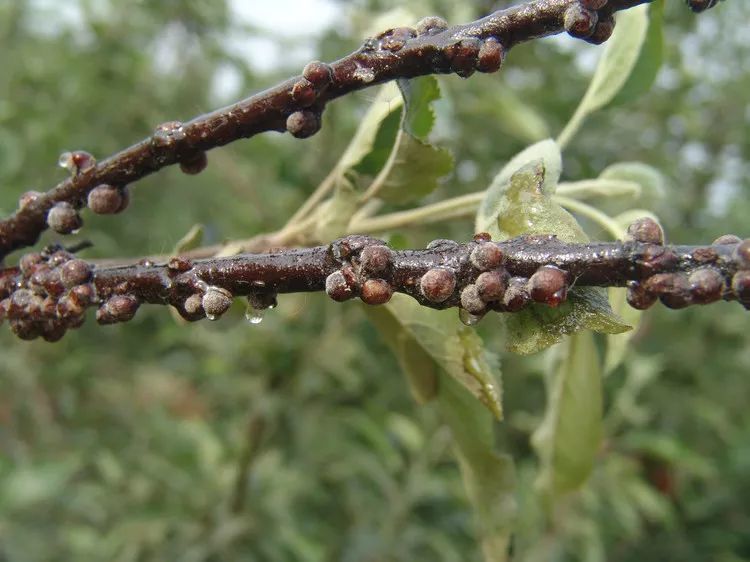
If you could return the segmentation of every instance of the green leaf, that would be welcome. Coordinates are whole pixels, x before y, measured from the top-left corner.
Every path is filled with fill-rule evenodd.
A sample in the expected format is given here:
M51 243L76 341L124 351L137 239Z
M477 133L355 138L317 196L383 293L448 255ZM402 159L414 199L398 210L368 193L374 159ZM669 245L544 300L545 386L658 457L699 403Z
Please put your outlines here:
M342 175L346 170L357 167L362 161L373 150L377 138L383 124L390 115L399 116L403 105L403 99L395 83L388 83L381 87L376 98L363 118L354 136L339 160L337 167ZM384 143L388 146L392 146L393 139L388 143L383 138L380 144ZM395 138L396 129L392 133Z
M484 105L477 109L477 113L482 112L488 115L494 115L495 123L500 131L525 143L534 143L549 137L550 131L544 119L536 109L528 104L511 89L506 87L494 91L491 99L484 97L479 98Z
M583 484L591 472L602 439L602 403L601 368L592 332L580 332L569 339L556 350L558 363L546 373L547 405L544 419L532 437L532 444L540 459L541 468L536 485L550 499L576 489Z
M495 192L495 224L486 224L488 232L498 239L505 239L526 234L554 234L565 242L587 242L588 238L573 216L554 201L551 196L560 172L553 167L553 177L548 179L544 163L540 160L525 166L511 176L503 189L498 188ZM608 333L622 333L630 328L612 313L603 290L596 288L573 288L569 293L567 301L555 309L539 304L533 304L520 312L503 315L508 331L507 348L513 353L532 354L558 342L566 335L585 329Z
M608 334L620 334L628 331L632 328L612 312L605 290L595 287L576 287L569 291L567 300L556 309L535 303L520 312L505 315L505 322L507 330L506 348L511 352L524 355L534 354L559 342L566 336L585 330Z
M418 400L430 399L435 393L421 394L435 384L429 380L429 369L421 369L416 360L423 360L428 356L441 368L468 390L498 419L502 419L501 386L495 379L495 371L492 367L493 360L485 350L481 339L475 331L462 325L453 310L437 311L424 307L406 295L395 294L390 302L383 306L366 308L369 316L387 343L399 357L400 363L408 368L407 375L411 377L410 385L419 389ZM404 349L410 345L422 348L424 354L411 350L409 354L404 354Z
M471 395L454 380L444 374L440 380L439 409L451 430L466 491L474 509L478 524L481 544L485 562L506 562L512 527L516 517L517 505L515 494L515 473L512 458L495 450L492 416L485 410L477 407Z
M617 13L617 23L614 33L607 43L587 91L581 103L582 111L589 114L607 105L623 87L634 70L645 41L648 28L648 20L647 7L643 6Z
M441 98L441 93L437 80L433 75L409 80L401 79L396 82L401 92L404 102L404 116L402 122L402 129L412 136L421 140L425 140L432 130L435 122L435 114L431 103Z
M315 239L322 241L328 241L344 235L352 216L358 208L358 196L352 184L344 176L337 179L336 187L333 197L322 203L317 211L317 219L314 233Z
M501 170L495 177L488 189L484 199L480 205L475 224L475 232L490 231L495 227L496 219L502 211L503 200L505 196L511 176L524 166L536 161L541 161L544 168L544 174L542 190L551 195L555 190L562 171L562 157L559 148L554 140L546 139L528 147L513 157Z
M559 145L564 148L580 128L586 116L610 103L623 87L634 70L645 41L648 28L647 6L641 6L618 13L616 26L612 37L608 40L588 88L570 120L557 139Z
M452 171L454 166L453 157L448 150L436 147L424 141L434 126L435 117L431 104L441 96L437 81L432 75L408 80L401 80L398 84L403 97L404 110L401 117L400 128L393 142L387 159L368 189L366 197L370 198L376 196L389 203L402 204L418 200L433 191L438 185L438 180ZM358 167L358 171L364 171L364 167ZM369 163L367 158L363 163Z
M197 224L192 226L186 234L182 236L173 248L172 255L178 255L198 247L201 245L204 237L205 229L202 224Z
M387 202L397 204L405 204L422 198L437 188L439 179L450 173L455 165L450 151L423 142L402 130L398 134L393 153L378 179L380 187L377 191L377 196Z
M666 196L665 180L663 174L658 170L652 166L641 162L629 161L616 163L609 166L600 173L599 178L605 180L613 180L628 181L636 183L641 186L641 194L638 199L639 203L645 207L653 207Z
M643 46L637 61L627 81L612 101L613 106L632 101L649 91L663 62L664 54L663 20L664 10L664 0L657 0L648 6L648 28Z

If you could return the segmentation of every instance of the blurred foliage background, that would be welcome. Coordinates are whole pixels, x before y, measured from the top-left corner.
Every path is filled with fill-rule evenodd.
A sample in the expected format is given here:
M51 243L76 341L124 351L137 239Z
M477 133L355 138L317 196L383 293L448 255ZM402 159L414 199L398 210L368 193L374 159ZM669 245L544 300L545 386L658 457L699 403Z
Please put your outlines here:
M396 363L357 304L335 305L320 295L287 295L259 326L247 326L240 310L216 323L178 324L165 309L145 308L132 323L102 328L91 321L56 344L19 342L3 328L0 342L0 560L19 562L50 560L454 561L479 559L472 519L446 430L433 407L414 404ZM528 440L544 412L543 357L502 357L507 421L498 425L498 439L518 462L521 510L515 550L521 560L750 561L750 441L748 316L737 305L723 304L677 311L657 307L647 314L625 364L605 379L606 440L590 482L546 522L531 493L537 465ZM7 215L23 191L48 188L64 175L55 165L61 151L84 148L101 158L145 136L160 122L193 117L298 72L306 58L335 59L356 48L372 18L400 4L394 0L311 3L309 20L325 9L331 24L315 35L264 27L238 15L242 2L79 0L60 4L38 0L0 0L0 210ZM747 236L750 210L750 44L741 22L750 21L750 4L734 0L696 18L679 2L667 3L666 61L650 94L593 116L565 152L564 180L591 178L614 161L641 160L662 170L669 194L655 209L675 243L705 243L726 232ZM337 160L374 93L364 91L330 106L321 133L308 142L270 133L211 152L209 170L193 178L171 168L136 184L129 212L113 218L85 215L86 227L77 237L95 242L85 257L126 257L168 251L195 223L205 224L207 244L278 229ZM583 93L599 49L559 37L517 47L500 74L442 78L437 141L455 153L458 170L430 200L483 189L506 160L529 143L560 131ZM489 12L494 3L420 0L408 6L417 15L440 14L457 23ZM399 232L404 244L416 247L434 238L469 238L473 224L468 220ZM486 320L480 330L491 348L502 351L502 335Z

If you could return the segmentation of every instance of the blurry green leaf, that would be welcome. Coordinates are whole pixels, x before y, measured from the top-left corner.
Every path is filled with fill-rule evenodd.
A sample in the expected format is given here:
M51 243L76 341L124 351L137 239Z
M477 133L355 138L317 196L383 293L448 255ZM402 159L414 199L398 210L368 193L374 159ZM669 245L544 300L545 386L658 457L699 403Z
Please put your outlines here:
M544 119L536 109L528 104L510 88L504 87L494 91L486 109L487 113L496 114L496 127L508 135L514 137L525 143L534 143L549 137L550 131Z
M192 226L186 234L182 236L175 245L171 254L176 256L183 253L196 248L200 246L203 241L205 230L204 225L200 224L197 224Z
M601 368L592 333L585 330L572 336L556 350L558 354L558 364L546 373L547 403L544 420L532 437L532 444L540 459L541 468L536 485L551 498L574 490L584 483L592 469L602 436L602 407Z
M504 211L506 193L512 175L528 164L537 161L541 161L543 168L543 184L540 190L550 196L554 193L562 171L562 157L559 148L553 139L547 139L530 146L513 157L494 178L486 193L485 197L480 205L475 222L475 232L487 231L493 234L492 230L496 228L495 222L499 214Z
M609 166L602 171L598 178L605 180L619 180L633 182L641 186L640 204L648 208L653 206L660 200L664 198L666 193L664 176L661 172L652 166L641 162L620 162Z
M519 312L502 316L508 329L507 347L510 351L523 354L535 353L559 341L566 335L585 329L608 333L620 333L630 328L612 313L603 290L596 288L574 288L569 291L568 300L555 309L536 303ZM504 189L498 189L495 195L495 224L486 224L489 232L498 239L506 239L525 234L553 234L565 242L587 242L588 238L572 215L552 200L545 169L541 160L527 165L511 176ZM560 176L558 171L553 178Z
M609 302L612 308L614 314L618 315L626 323L633 329L625 333L608 335L607 340L604 364L604 373L609 374L623 363L627 355L629 343L637 333L643 311L641 311L630 306L626 300L627 288L610 287L608 291Z
M618 13L616 26L613 35L607 42L588 88L575 112L558 137L558 145L565 147L578 130L587 116L610 103L625 84L634 69L644 43L648 26L647 6L641 6Z
M358 196L351 183L346 177L339 177L336 183L336 187L333 197L322 203L317 210L317 219L314 233L315 239L322 241L329 241L344 235L352 216L358 208Z
M50 501L64 492L66 486L80 466L78 460L67 460L69 461L23 466L19 466L11 472L4 475L0 489L0 506L4 512L13 510L33 507L37 504Z
M663 18L664 12L664 0L658 0L648 5L648 30L637 61L625 84L612 101L613 105L627 103L636 99L650 89L662 64L664 55Z
M557 188L556 195L583 200L603 197L607 198L616 197L626 197L630 199L635 199L640 197L642 190L641 185L633 181L612 179L606 179L600 178L570 182L560 183Z
M433 399L437 393L437 385L439 368L423 347L416 345L412 337L405 331L396 331L396 355L400 366L407 378L412 396L418 404L423 404Z
M440 380L439 406L441 414L451 429L455 444L465 488L476 514L485 562L506 562L512 527L516 516L517 506L515 496L515 476L512 458L495 450L492 416L485 410L477 407L474 399L454 380L443 375Z
M407 373L413 379L409 384L419 389L417 396L422 400L432 398L431 369L419 365L418 361L425 361L428 355L434 362L473 394L498 419L502 419L501 386L495 379L494 369L490 367L490 360L481 340L475 331L462 325L453 310L436 311L422 306L410 297L396 293L390 302L383 306L365 308L369 316L385 340L399 357L400 363L408 368ZM404 350L408 345L421 347L427 356L415 351L404 355Z

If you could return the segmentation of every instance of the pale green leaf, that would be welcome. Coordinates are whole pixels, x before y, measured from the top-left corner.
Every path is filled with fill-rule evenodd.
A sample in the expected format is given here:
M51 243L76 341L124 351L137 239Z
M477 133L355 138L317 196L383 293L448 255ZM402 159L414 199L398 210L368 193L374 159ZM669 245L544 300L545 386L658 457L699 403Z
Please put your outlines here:
M551 499L562 494L575 490L585 482L591 472L602 438L602 405L601 368L592 332L584 331L573 336L557 348L557 364L546 373L547 403L544 419L532 437L532 444L540 460L540 471L536 486Z
M646 207L652 207L665 197L666 192L664 175L661 172L652 166L641 162L620 162L609 166L600 173L599 178L603 180L614 180L634 182L641 186L641 194L638 200L640 204Z
M178 242L175 245L172 251L172 255L178 255L195 248L199 247L203 241L205 229L202 224L197 224L192 226L186 234L182 236Z
M648 9L645 5L617 13L617 23L613 35L607 42L588 89L581 103L582 111L589 114L607 105L621 89L627 81L635 67L645 41L648 28Z
M625 84L635 67L645 41L648 28L647 6L641 6L617 13L617 23L613 35L607 42L588 88L573 115L556 140L561 147L565 147L580 128L587 116L610 103Z
M569 293L567 301L556 308L534 303L518 313L503 315L508 331L507 346L510 351L523 354L535 353L560 341L564 336L586 329L607 333L620 333L630 328L612 313L603 290L595 288L573 288ZM565 242L587 242L588 238L574 217L553 200L549 189L545 188L546 171L541 160L527 165L512 175L502 191L498 190L495 211L495 224L487 224L488 232L500 240L527 234L553 234ZM560 176L556 171L554 178Z
M473 397L454 380L442 374L440 381L439 406L441 414L451 429L465 487L478 521L478 529L485 562L505 562L507 558L512 528L517 514L517 504L515 496L515 473L512 458L508 455L497 452L495 448L492 416L484 408L477 408Z
M562 157L559 148L553 139L546 139L528 147L513 157L498 173L489 187L477 213L475 228L476 232L489 231L494 228L497 217L502 211L502 205L511 176L526 165L536 161L541 161L544 169L543 185L542 190L551 195L555 190L562 171Z
M367 307L368 314L394 352L400 354L401 364L409 367L408 375L415 378L410 384L419 388L422 393L430 388L428 371L416 369L414 359L422 355L414 351L404 357L403 352L406 345L419 346L435 363L474 395L498 419L502 418L501 387L494 377L497 370L492 368L491 359L484 349L481 339L475 331L462 325L453 310L438 311L424 307L408 296L396 293L387 305L376 307Z
M418 139L425 140L432 130L435 122L435 115L432 103L440 98L441 94L437 79L433 76L428 76L407 80L398 80L397 84L404 100L404 114L402 122L402 129L409 134Z
M650 90L662 64L664 56L663 18L664 12L664 0L657 0L648 5L648 30L637 61L628 79L611 103L615 105L631 102Z
M509 136L516 138L525 143L535 143L549 137L550 131L544 119L536 109L528 104L510 88L504 87L494 92L492 98L480 97L486 107L478 107L477 112L495 116L497 129Z
M348 225L352 216L358 207L358 196L352 185L344 176L337 180L336 188L333 197L322 203L317 211L317 220L315 225L314 234L315 239L322 241L332 240L345 234Z

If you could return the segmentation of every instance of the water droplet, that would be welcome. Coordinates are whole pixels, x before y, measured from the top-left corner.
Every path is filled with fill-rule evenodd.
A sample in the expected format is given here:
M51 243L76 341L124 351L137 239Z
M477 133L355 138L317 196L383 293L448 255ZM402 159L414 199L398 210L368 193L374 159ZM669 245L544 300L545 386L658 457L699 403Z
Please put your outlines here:
M213 314L207 314L206 316L208 320L213 321L217 320L217 315Z
M245 313L245 317L248 322L253 325L256 325L261 323L264 317L265 309L257 309L248 304Z
M375 77L374 71L370 68L358 66L354 72L353 77L360 80L365 83L368 83L373 81Z
M477 315L469 313L466 309L460 308L459 311L459 318L462 323L467 326L476 326L483 317L483 315Z

